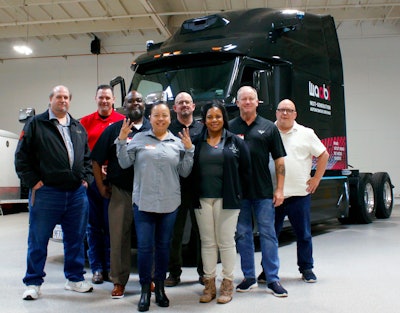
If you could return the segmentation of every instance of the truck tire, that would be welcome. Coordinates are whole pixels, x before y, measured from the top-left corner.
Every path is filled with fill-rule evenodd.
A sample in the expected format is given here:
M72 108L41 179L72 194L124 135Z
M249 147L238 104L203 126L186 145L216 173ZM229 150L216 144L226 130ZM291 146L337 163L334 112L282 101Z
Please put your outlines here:
M391 184L391 180L387 172L377 172L372 175L372 184L374 189L376 202L376 211L375 216L378 218L389 218L391 215L393 204L393 185Z
M365 224L371 223L375 216L376 208L376 204L373 184L372 183L372 174L368 173L360 173L360 176L357 196L356 213L356 220L358 223Z

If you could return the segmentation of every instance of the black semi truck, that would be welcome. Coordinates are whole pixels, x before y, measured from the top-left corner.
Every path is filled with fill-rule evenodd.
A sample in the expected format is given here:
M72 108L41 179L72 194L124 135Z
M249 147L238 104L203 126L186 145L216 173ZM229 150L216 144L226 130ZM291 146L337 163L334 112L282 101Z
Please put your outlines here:
M347 154L346 125L343 72L340 48L333 17L328 15L316 15L293 10L287 11L262 8L258 9L225 12L184 21L179 30L166 41L159 43L147 42L147 52L135 59L131 67L134 74L128 90L136 89L149 99L159 99L160 95L172 107L175 95L180 91L188 91L196 104L195 116L200 116L201 106L215 99L223 101L232 117L238 114L235 97L238 89L244 85L252 85L258 92L260 101L258 114L274 121L277 104L284 98L289 98L297 104L298 122L314 129L325 145L330 155L327 170L318 190L312 197L311 217L313 223L336 217L342 222L370 223L374 218L390 218L393 205L393 187L388 172L362 173L348 165ZM114 86L120 84L122 100L125 94L125 81L119 77L110 82Z

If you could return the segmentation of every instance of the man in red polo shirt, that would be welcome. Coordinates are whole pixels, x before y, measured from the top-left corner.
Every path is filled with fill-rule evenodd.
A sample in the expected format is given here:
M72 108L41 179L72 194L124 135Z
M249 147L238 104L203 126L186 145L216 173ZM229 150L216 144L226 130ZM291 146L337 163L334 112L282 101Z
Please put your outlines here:
M101 196L94 180L87 190L87 194L89 202L89 218L87 231L88 245L88 256L91 269L93 274L92 281L95 284L101 284L105 280L109 280L108 275L110 268L110 245L108 215L108 208L109 200ZM114 110L114 105L115 97L111 86L107 85L98 85L95 100L97 104L97 111L83 117L80 121L88 133L88 142L90 150L92 150L99 137L106 128L113 123L124 119L124 115L119 113Z

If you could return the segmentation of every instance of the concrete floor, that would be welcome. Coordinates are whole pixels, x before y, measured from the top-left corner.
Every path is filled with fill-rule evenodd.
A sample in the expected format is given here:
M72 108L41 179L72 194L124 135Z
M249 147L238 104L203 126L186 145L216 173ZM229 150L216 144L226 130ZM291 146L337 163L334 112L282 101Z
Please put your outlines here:
M289 292L288 298L277 298L266 292L266 286L262 285L248 293L235 293L232 301L225 305L219 305L214 301L207 304L197 303L203 287L196 282L198 277L194 268L183 268L182 284L177 287L165 289L172 305L168 308L160 308L155 304L153 296L149 312L230 312L286 312L307 313L350 312L354 313L375 312L398 312L400 305L400 269L400 210L397 204L389 220L377 220L367 225L340 225L336 220L313 227L315 270L319 282L313 284L307 284L302 281L296 267L296 249L294 239L290 232L285 232L279 250L281 262L280 276L282 284ZM125 297L117 301L110 298L112 283L97 285L92 293L82 294L64 290L63 261L62 244L50 241L48 257L45 270L47 274L42 289L42 296L37 301L24 301L21 296L24 290L22 280L25 270L25 264L28 221L28 212L0 216L0 312L5 313L68 312L103 313L136 312L140 289L137 273L133 272L128 284ZM241 281L239 257L237 261L235 285ZM260 270L260 253L256 252L257 274ZM85 278L90 279L91 275L89 271Z

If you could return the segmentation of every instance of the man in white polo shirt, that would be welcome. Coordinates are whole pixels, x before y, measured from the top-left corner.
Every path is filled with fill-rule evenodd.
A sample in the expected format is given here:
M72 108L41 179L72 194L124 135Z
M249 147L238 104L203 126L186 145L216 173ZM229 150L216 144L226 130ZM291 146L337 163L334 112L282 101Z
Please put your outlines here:
M279 130L287 155L285 159L286 174L284 184L284 203L276 208L275 217L275 229L278 236L282 228L285 216L289 216L288 217L297 237L297 263L303 280L309 283L316 282L317 278L313 271L312 240L310 220L310 212L311 196L316 190L325 171L329 156L325 146L320 140L312 129L302 126L295 121L297 114L295 104L290 100L286 99L279 102L276 112L277 119L275 123ZM316 160L315 174L311 177L314 156Z

